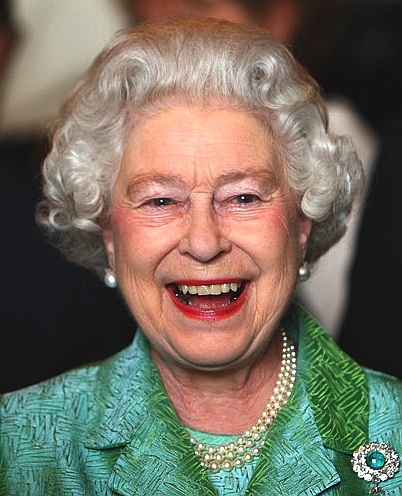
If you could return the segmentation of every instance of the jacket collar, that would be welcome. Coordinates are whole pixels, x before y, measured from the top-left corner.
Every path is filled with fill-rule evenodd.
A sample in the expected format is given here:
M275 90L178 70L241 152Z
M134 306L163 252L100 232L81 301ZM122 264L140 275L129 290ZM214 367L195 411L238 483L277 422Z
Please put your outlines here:
M294 494L297 487L297 495L315 495L321 493L339 482L340 478L323 443L310 406L305 388L302 381L296 381L290 399L286 405L279 413L269 430L260 463L257 464L247 495L280 496Z
M299 494L317 494L340 481L339 476L329 457L325 446L348 454L367 441L368 399L363 372L354 362L341 352L321 328L304 310L292 308L284 322L285 327L299 345L298 369L296 383L290 400L280 413L270 429L265 449L246 494L259 495L292 494L291 488L287 493L284 487L298 487ZM151 358L147 340L139 330L132 346L100 366L97 388L86 445L97 450L121 446L122 450L113 468L109 482L114 491L123 495L138 495L161 494L168 495L188 494L204 496L216 494L193 452L184 430L180 424L162 385L158 372ZM301 487L300 474L304 474L305 488Z

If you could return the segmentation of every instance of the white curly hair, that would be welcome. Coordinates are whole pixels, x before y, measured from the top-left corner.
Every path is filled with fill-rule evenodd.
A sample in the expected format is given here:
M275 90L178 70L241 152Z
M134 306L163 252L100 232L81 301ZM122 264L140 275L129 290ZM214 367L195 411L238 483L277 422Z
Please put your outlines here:
M208 19L203 21L173 20L159 24L144 24L118 32L79 81L63 107L52 131L52 148L43 165L44 197L38 208L37 219L68 259L103 274L107 262L101 231L109 222L112 187L119 169L127 140L137 116L145 117L179 101L198 106L213 101L223 105L236 105L256 116L269 131L283 161L287 179L302 212L313 221L306 261L314 262L343 236L354 198L361 189L363 174L360 162L349 138L329 134L326 107L317 85L283 45L263 29L235 24L221 20Z

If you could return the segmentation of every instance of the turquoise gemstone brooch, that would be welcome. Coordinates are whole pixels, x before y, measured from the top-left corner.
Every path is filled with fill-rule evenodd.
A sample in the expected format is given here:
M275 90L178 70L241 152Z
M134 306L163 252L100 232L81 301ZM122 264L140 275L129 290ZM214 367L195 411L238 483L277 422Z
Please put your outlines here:
M369 494L377 494L386 492L379 484L386 481L394 476L398 472L400 465L400 460L396 451L385 443L372 442L358 448L353 454L352 463L353 469L359 477L369 483L373 483L374 487L369 492Z

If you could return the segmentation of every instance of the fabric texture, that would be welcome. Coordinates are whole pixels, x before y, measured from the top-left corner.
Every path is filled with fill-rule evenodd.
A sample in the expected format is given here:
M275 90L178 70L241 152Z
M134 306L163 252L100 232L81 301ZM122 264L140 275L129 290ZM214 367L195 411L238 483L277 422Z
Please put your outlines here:
M15 496L102 496L117 495L211 496L217 493L193 452L186 433L178 419L164 389L158 372L150 356L149 345L142 332L138 331L132 345L108 360L77 369L45 382L2 397L0 404L0 495ZM280 412L269 430L264 448L246 492L246 496L310 496L322 494L334 496L367 495L371 486L357 477L351 466L352 452L366 442L384 441L401 453L402 439L402 383L391 377L363 369L342 352L311 316L299 307L291 307L283 323L288 333L298 345L298 365L296 381L289 401ZM394 478L382 484L388 496L400 496L402 491L402 474L400 470Z

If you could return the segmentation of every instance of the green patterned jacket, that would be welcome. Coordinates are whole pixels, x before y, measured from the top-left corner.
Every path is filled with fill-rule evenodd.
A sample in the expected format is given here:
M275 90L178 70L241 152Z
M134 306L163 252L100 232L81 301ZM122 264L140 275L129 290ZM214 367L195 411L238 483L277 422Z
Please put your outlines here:
M157 370L150 357L148 343L142 332L138 331L132 345L110 359L74 370L38 385L2 396L0 400L0 496L97 496L114 495L207 496L216 494L193 452L187 437L164 390ZM402 390L400 381L376 372L364 370L342 352L315 321L301 308L292 306L284 322L285 328L299 346L297 377L291 397L270 428L264 448L247 491L248 496L368 495L372 486L357 477L352 469L351 458L354 450L369 442L386 442L401 454L402 442ZM395 476L382 484L387 496L402 496L402 469Z

